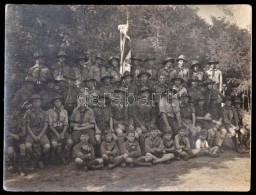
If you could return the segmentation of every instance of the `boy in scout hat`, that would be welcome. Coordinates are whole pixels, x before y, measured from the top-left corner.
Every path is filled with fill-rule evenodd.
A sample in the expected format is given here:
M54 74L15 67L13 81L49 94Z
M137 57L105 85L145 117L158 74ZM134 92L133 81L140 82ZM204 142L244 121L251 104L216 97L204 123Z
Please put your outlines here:
M188 81L189 77L189 68L188 70L185 66L185 63L187 63L186 57L184 55L180 55L176 60L176 61L178 64L177 68L176 66L174 77L179 77L185 80L186 81Z
M7 170L17 169L18 167L20 173L23 177L26 173L25 166L26 158L25 160L26 151L25 144L26 130L24 118L23 114L21 113L21 109L16 107L11 107L11 113L5 120L5 133L7 148L7 153L10 164L10 165Z
M142 70L141 65L142 64L140 64L143 60L137 56L132 56L131 61L132 61L131 66L131 73L133 76L133 80L135 81L137 80L137 76L140 72Z
M154 61L157 59L154 57L151 56L147 57L144 61L146 65L145 66L146 69L144 70L147 72L152 76L150 78L153 82L156 78L157 74L156 64L155 66Z
M181 94L186 93L187 93L187 89L183 86L183 84L185 81L183 78L175 76L172 80L171 80L173 84L172 88L172 92L171 90L174 99L179 99L181 95Z
M110 74L106 74L102 76L100 80L102 83L101 87L100 88L100 95L103 95L103 97L105 93L110 99L111 99L114 92L114 88L112 83L111 83L113 79L113 76L109 75Z
M121 78L122 82L122 87L126 88L128 91L126 92L134 95L136 95L137 91L137 89L135 83L133 83L133 79L132 81L133 75L129 72L127 71L126 70Z
M104 62L105 60L102 55L101 53L98 53L95 58L95 64L93 64L90 68L90 75L99 83L97 83L98 85L96 86L100 86L100 80L107 71L106 72L106 67L104 66Z
M30 68L26 78L26 80L32 81L38 85L40 86L42 83L42 82L46 81L49 77L50 76L50 72L48 68L47 67L43 65L43 56L41 52L35 52L34 54L35 62L36 64L32 67Z
M128 155L127 156L127 158L125 160L126 163L131 165L129 166L132 167L134 166L132 165L139 166L151 167L151 162L142 162L143 157L142 156L140 147L138 143L135 139L135 132L133 131L128 131L127 134L127 140L124 144L123 146L124 150L124 154Z
M222 76L222 72L218 69L216 67L217 63L218 65L219 63L215 58L214 60L213 58L209 60L208 64L210 65L210 69L206 71L206 73L208 76L208 78L212 79L215 83L213 87L214 89L219 91L220 93L222 89L223 80Z
M95 158L95 154L93 145L89 142L90 137L88 133L85 132L81 134L80 138L80 142L76 145L74 146L73 150L72 155L75 160L75 164L78 169L83 169L83 168L91 170L96 170L103 169L103 160Z
M126 159L128 155L126 154L122 155L120 152L118 147L115 141L111 132L109 131L105 134L105 138L104 140L101 144L101 150L102 158L104 165L107 165L109 169L112 169L122 164L123 164L124 167L125 159Z
M63 51L60 51L57 56L58 58L58 60L56 64L52 65L51 70L51 71L53 74L54 75L54 79L59 81L60 80L66 80L65 76L69 73L71 69L69 65L68 66L66 62L67 58L67 54Z
M119 62L120 60L118 56L113 57L112 55L111 57L110 57L108 62L109 66L107 69L107 72L113 77L113 81L117 81L121 79L120 78L121 76L119 70L120 72L119 68L120 68Z
M190 74L189 78L196 80L200 80L201 81L205 78L204 73L202 70L201 72L202 66L199 62L198 60L193 60L191 63L190 70Z
M234 108L234 117L233 124L238 127L239 127L239 130L238 135L240 139L240 147L243 151L248 152L250 148L249 147L247 144L247 142L250 137L250 130L247 125L244 124L243 117L243 110L240 108L242 103L239 98L235 98L233 102Z
M175 59L171 57L167 57L162 64L163 64L164 67L159 70L157 76L158 74L158 79L160 75L165 75L167 81L168 81L174 78L175 70L174 66L175 60Z
M96 88L96 80L91 77L88 77L87 79L83 81L80 89L82 93L83 93L89 97L90 102L88 103L90 107L91 105L92 107L93 102L93 98L98 96L100 95L100 91Z
M148 88L151 88L152 87L152 83L149 79L151 76L151 74L146 71L142 70L138 75L137 78L139 79L137 83L137 91L141 91L141 88L144 86Z
M159 116L158 125L161 132L171 131L174 135L178 133L178 126L182 125L181 124L180 105L178 100L177 99L173 99L172 93L168 90L168 87L162 95L162 97L160 100L158 104L159 108Z
M146 159L145 157L146 162L152 162L152 164L156 164L158 163L165 162L169 161L174 158L174 155L170 153L165 154L163 141L158 135L158 130L156 127L152 127L150 130L150 135L145 141L146 155Z
M68 129L68 115L67 111L63 108L62 101L63 103L63 98L58 94L56 94L52 99L52 108L47 111L49 122L49 131L48 133L52 148L53 159L54 159L57 164L62 163L66 163L67 160L70 160L71 148L72 150L73 143L70 132Z
M191 86L188 88L187 92L191 97L191 101L194 105L196 103L196 99L197 99L202 95L201 92L198 87L198 81L200 80L190 79L189 78L188 82Z
M154 95L153 94L155 105L158 109L158 102L159 102L163 92L168 88L167 78L166 74L159 74L158 76L158 80L154 86L152 87L152 91ZM158 114L158 111L157 112Z
M39 144L42 146L44 155L40 157L36 156L36 162L39 162L39 166L42 167L44 166L43 162L42 162L44 157L44 161L45 163L48 159L48 153L50 149L50 143L48 138L46 134L47 129L49 120L48 119L47 112L41 109L41 96L37 94L35 94L31 96L30 101L32 104L32 108L26 111L25 116L24 116L26 124L27 132L25 142L27 153L30 157L32 154L32 146L34 143Z

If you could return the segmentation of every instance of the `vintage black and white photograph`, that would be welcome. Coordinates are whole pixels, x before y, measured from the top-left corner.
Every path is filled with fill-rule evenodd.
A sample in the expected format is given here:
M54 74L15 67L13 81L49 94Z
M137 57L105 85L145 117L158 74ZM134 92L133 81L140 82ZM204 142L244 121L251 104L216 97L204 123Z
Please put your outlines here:
M102 191L249 191L251 187L251 132L252 24L252 6L245 4L213 5L70 5L8 4L5 8L5 41L4 116L3 188L7 191L72 191L77 192Z

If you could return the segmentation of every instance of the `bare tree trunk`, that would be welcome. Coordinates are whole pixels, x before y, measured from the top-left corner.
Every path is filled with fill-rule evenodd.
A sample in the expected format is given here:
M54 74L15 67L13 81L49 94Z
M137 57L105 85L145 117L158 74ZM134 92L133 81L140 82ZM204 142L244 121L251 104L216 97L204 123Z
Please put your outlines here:
M252 95L248 92L250 92L248 87L247 92L248 96L247 94L248 100L248 109L249 115L251 113L250 104L250 98L251 100L250 95Z

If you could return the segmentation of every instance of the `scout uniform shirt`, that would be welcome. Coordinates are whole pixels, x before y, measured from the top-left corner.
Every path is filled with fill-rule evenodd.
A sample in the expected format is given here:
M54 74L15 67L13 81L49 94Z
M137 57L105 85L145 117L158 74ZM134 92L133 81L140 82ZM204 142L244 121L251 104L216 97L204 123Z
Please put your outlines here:
M141 150L139 145L137 141L130 142L128 140L124 143L123 147L124 149L124 153L127 154L128 154L129 157L133 158L137 158L141 156Z
M184 120L188 120L186 119L192 120L192 113L195 113L195 109L193 104L192 103L184 104L182 101L180 104L180 109L181 119Z
M32 108L28 110L27 110L25 114L25 119L26 123L29 123L29 125L33 133L37 136L40 134L44 126L44 123L49 121L48 118L47 112L41 109L42 108L34 109L36 108Z
M187 89L184 87L180 85L178 88L175 84L172 88L173 99L177 99L182 95L180 94L187 93Z
M173 99L169 104L168 100L165 98L167 97L163 97L159 102L159 110L160 114L163 113L165 113L167 117L174 118L176 113L180 112L180 106L178 100Z
M154 149L162 149L160 150L164 151L164 147L163 140L159 137L154 138L150 136L147 139L146 137L145 143L145 147L146 153L152 153L153 155L157 155L158 157L158 154L157 153L153 153L149 150Z
M85 65L80 65L80 64L75 67L72 68L73 72L74 70L75 76L76 82L75 80L76 86L80 86L80 84L81 84L83 80L88 79L86 78L90 77L90 68L91 64L90 66L87 62Z
M106 130L110 128L110 117L112 117L113 116L111 108L108 106L96 106L93 108L95 120L97 125L100 130L104 132Z
M7 118L5 120L6 128L6 132L5 130L7 140L10 141L9 139L9 137L10 139L9 134L15 134L19 136L20 138L25 136L26 134L25 120L24 119L22 115L20 115L16 117L15 117L12 115L9 116L7 116Z
M175 69L174 76L175 77L183 78L185 81L188 81L189 77L189 69L185 68L182 68L182 69L178 67Z
M86 110L83 112L80 111L80 107L76 107L73 112L70 118L70 122L72 122L78 124L88 123L95 124L95 122L94 113L92 109L88 107L84 109Z
M48 68L46 66L37 64L35 65L29 69L28 76L27 74L26 80L29 80L34 82L38 84L40 84L45 81L50 77L50 72Z
M79 158L84 160L88 160L93 159L95 158L95 154L94 149L92 144L88 142L89 143L83 143L82 142L78 143L78 144L74 146L72 154L73 158ZM82 153L82 157L81 155Z
M223 123L226 124L232 124L232 122L234 119L234 111L232 106L229 107L225 105L222 109L223 113L222 112L223 116Z
M212 79L217 84L219 88L222 87L222 72L219 70L215 68L215 69L210 68L210 69L206 71L206 73L208 76L208 78Z
M176 72L174 68L170 68L164 67L165 68L161 68L158 72L158 78L160 74L161 75L165 75L166 79L166 80L170 80L174 78L175 76L175 72Z
M63 63L58 62L52 66L51 69L54 76L54 79L59 81L60 80L66 80L66 76L70 74L69 73L71 69L69 66Z
M140 80L138 80L137 83L137 92L141 91L142 87L146 87L150 89L152 88L152 84L151 80L147 80L147 82L145 82L145 83Z
M190 87L187 91L189 96L190 94L191 97L191 102L194 103L196 102L196 99L200 98L202 96L201 92L198 87Z
M110 67L106 69L108 70L107 71L109 74L110 75L113 77L113 81L117 81L120 80L120 74L118 68Z
M105 155L107 151L111 152L111 154L107 154L108 157L115 157L120 155L120 153L115 141L113 140L110 142L103 141L101 144L101 152L102 156L104 153Z
M190 78L196 80L200 80L201 81L205 78L204 73L205 72L199 71L192 71L191 74Z
M90 71L90 76L94 79L99 82L101 77L101 71L103 75L103 73L102 69L104 68L100 68L97 64L93 64L95 65L90 66L90 70L89 73Z
M153 86L152 90L154 94L155 93L154 97L153 95L155 103L158 103L159 102L163 92L165 91L168 85L166 84L168 83L161 84L158 82Z
M176 149L181 149L181 146L186 146L184 147L190 148L190 145L188 137L184 136L183 137L178 134L177 134L174 139Z
M59 109L55 108L55 107L48 110L47 112L49 121L49 125L54 127L56 128L66 126L68 126L68 116L67 112L63 107L63 106Z
M124 124L122 125L128 126L129 124L129 120L132 116L132 114L131 107L125 106L123 102L119 103L121 104L111 104L111 106L110 106L112 111L113 117L113 121L114 125L119 124Z

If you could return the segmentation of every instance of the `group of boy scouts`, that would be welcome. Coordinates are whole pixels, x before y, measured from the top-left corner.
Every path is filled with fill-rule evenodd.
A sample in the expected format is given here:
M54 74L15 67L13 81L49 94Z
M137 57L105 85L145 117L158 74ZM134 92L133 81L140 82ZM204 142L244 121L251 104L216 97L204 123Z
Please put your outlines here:
M156 58L152 57L143 60L134 55L131 60L131 71L120 74L119 56L110 57L107 63L101 54L96 55L93 61L87 52L77 57L78 63L72 67L67 63L67 54L63 51L59 51L57 63L49 67L44 65L44 56L39 52L34 53L35 65L31 67L22 85L22 89L17 92L11 104L7 106L8 116L5 123L6 146L8 155L9 170L17 170L23 175L27 174L29 169L42 168L51 164L65 164L73 161L78 169L92 170L107 167L111 169L118 166L150 166L154 164L163 162L168 163L173 159L180 160L187 160L193 157L204 155L215 157L224 152L222 146L228 132L234 144L235 151L239 153L249 152L250 127L243 123L243 112L241 108L241 102L238 98L232 99L222 94L222 72L215 67L219 62L211 58L207 65L203 65L195 59L189 63L183 54L176 59L169 57L164 60L161 65L155 63Z

